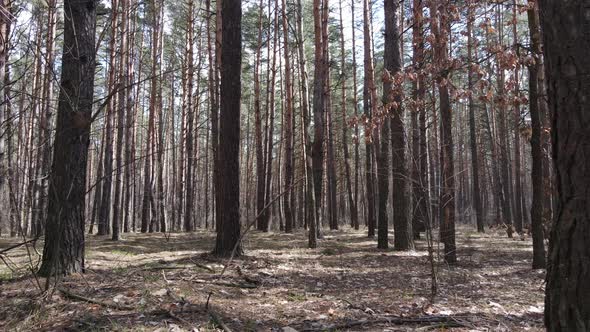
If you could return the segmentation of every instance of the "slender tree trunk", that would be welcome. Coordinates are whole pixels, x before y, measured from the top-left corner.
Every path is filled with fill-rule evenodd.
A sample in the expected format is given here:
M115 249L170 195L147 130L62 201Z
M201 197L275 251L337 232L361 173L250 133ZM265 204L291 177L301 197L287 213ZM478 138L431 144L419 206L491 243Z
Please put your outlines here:
M293 91L291 83L291 67L289 47L289 32L288 27L287 4L286 0L282 0L282 22L284 38L285 84L285 95L286 95L284 116L285 120L285 148L284 171L284 187L285 193L283 198L283 202L285 214L285 231L288 233L292 232L294 221L293 215L294 203L294 192L293 187L294 168L293 170L294 154L293 150L294 146L293 140L294 130L293 99Z
M185 141L186 149L185 188L186 198L184 201L185 206L183 211L185 211L183 224L185 232L190 232L194 230L192 220L192 211L194 203L193 192L193 180L192 175L194 156L193 137L194 111L193 98L194 58L194 17L193 0L188 0L188 4L187 13L188 15L186 45L186 65L187 69L186 80L186 91L184 91L186 102L186 127L186 137Z
M350 155L348 144L349 138L348 132L347 109L347 96L346 91L347 87L346 82L347 78L346 71L346 53L344 37L344 31L342 9L342 3L340 2L339 7L340 29L341 70L340 76L341 92L341 101L342 125L342 145L345 170L345 180L344 178L347 193L350 216L352 226L358 225L358 213L352 187L353 181L351 174ZM356 98L354 96L354 109L356 114ZM352 92L356 96L356 91L356 90Z
M357 122L354 127L355 133L354 145L355 149L354 151L355 159L354 186L354 200L352 205L351 203L351 210L354 204L355 216L351 216L351 223L355 230L359 230L359 211L358 207L359 189L360 162L359 141L359 123ZM354 113L355 117L359 117L359 112L357 94L357 65L356 61L355 22L355 12L354 1L351 1L351 26L352 34L352 61L353 83L353 97ZM352 215L352 209L350 214Z
M516 103L514 113L514 184L515 182L514 191L514 220L516 231L523 236L523 211L522 200L523 190L522 185L521 148L520 137L521 133L520 129L521 117L521 112L519 104ZM514 0L513 13L513 44L516 45L516 55L520 57L520 49L518 41L517 22L517 0ZM516 66L514 72L514 93L515 97L520 96L520 86L519 81L520 63L516 61Z
M257 183L256 190L256 203L258 219L257 220L257 229L261 231L263 230L263 220L262 215L265 203L265 174L264 151L262 136L261 96L260 79L261 50L262 46L262 34L263 0L260 0L259 5L258 32L258 37L254 69L254 101L255 123L256 167L256 179Z
M454 175L452 124L452 113L448 85L448 72L445 67L448 60L448 48L447 48L450 29L447 4L440 4L437 9L435 5L431 5L431 29L435 37L435 62L438 68L439 72L436 78L436 82L438 86L440 102L441 122L440 127L441 141L440 170L441 182L441 190L440 201L442 213L442 219L440 222L440 237L441 241L444 245L444 258L447 263L452 264L456 262L455 227L455 180Z
M472 93L469 96L469 117L471 164L472 174L472 191L473 207L475 212L477 229L478 232L485 232L482 212L480 180L480 174L477 145L477 138L475 112L475 105ZM469 64L468 81L468 87L469 91L473 91L474 87L474 77L473 66L474 60L472 55L473 39L473 21L475 20L473 4L469 4L469 10L467 19L468 49L468 60Z
M98 217L98 235L105 235L110 233L109 221L111 214L112 187L113 169L113 151L114 133L113 126L116 126L115 119L117 104L116 96L113 96L108 103L106 114L106 122L105 141L102 143L105 144L104 159L104 176L101 201ZM117 29L119 22L118 16L119 12L118 7L118 0L114 0L112 4L111 13L111 35L109 43L109 65L107 91L115 91L118 78L117 76L116 51L117 47L116 43L117 35Z
M128 145L128 141L124 141L125 115L128 109L127 105L128 99L128 89L125 87L129 84L128 77L128 54L127 37L129 6L129 0L121 0L120 4L121 18L120 22L121 28L119 50L120 50L119 75L118 79L121 86L118 93L117 121L117 145L115 155L116 164L117 166L115 184L115 190L113 202L112 236L112 240L119 240L120 236L120 228L121 220L120 216L121 202L122 179L125 166L123 163L123 144ZM122 210L124 214L126 210Z
M531 141L532 167L531 175L532 187L531 224L533 247L533 269L541 269L546 267L546 256L544 243L543 228L544 221L543 217L545 198L544 199L545 191L543 185L543 162L544 160L542 142L542 130L543 126L539 106L539 73L541 69L540 57L542 57L541 50L541 32L539 24L538 4L527 10L528 22L531 46L535 58L535 63L529 65L529 106L532 130Z
M363 27L364 43L364 78L365 82L363 86L363 103L364 113L366 120L369 125L365 127L365 142L366 166L365 171L366 176L367 218L366 223L368 227L368 237L374 237L375 233L376 220L375 213L375 198L373 164L373 157L374 131L371 120L373 115L373 111L376 101L376 90L374 80L374 72L372 52L372 29L370 17L369 0L363 0L363 19L364 23Z

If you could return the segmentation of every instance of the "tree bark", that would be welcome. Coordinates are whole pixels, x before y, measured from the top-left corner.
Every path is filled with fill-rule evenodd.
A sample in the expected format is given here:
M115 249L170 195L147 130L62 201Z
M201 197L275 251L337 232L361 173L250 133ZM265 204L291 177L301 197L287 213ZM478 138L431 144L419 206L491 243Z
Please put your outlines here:
M557 176L557 207L550 238L545 305L545 324L548 331L586 331L590 329L590 271L588 264L590 257L587 242L590 235L590 197L587 190L590 185L590 168L588 168L588 157L590 153L590 137L587 132L590 125L590 59L588 55L590 51L590 20L588 2L582 0L568 1L540 0L539 4L545 52L549 108L553 118L552 123L553 160Z
M240 183L239 179L240 123L241 73L242 44L241 39L241 19L242 15L241 0L223 0L221 14L223 23L222 30L221 62L220 101L220 138L219 152L220 180L218 189L223 200L218 201L221 223L217 233L214 255L227 257L234 253L239 256L242 252L240 242Z
M374 72L372 52L372 30L370 16L369 0L363 0L363 15L364 55L364 78L365 82L363 86L363 103L364 113L368 126L365 127L365 149L366 159L365 170L366 178L365 180L366 184L367 218L366 223L368 227L368 237L374 237L375 233L376 220L375 215L375 198L373 164L373 146L374 142L373 137L374 132L371 121L375 104L377 99L376 94L376 90L374 80Z
M453 158L452 115L448 84L448 68L446 68L448 59L448 40L450 29L448 7L444 4L440 4L431 6L431 28L435 37L435 63L439 72L436 78L436 82L439 90L441 121L440 126L441 144L440 165L441 187L440 201L442 213L440 224L440 237L441 241L444 245L444 258L447 263L452 264L456 262L455 227L455 179Z
M294 200L293 180L294 174L293 164L294 160L294 146L293 142L294 126L293 103L293 91L291 83L291 64L290 59L291 55L289 51L289 32L288 27L287 4L286 0L282 0L282 23L284 38L285 84L285 95L286 95L284 116L285 122L285 148L284 171L284 189L285 193L283 198L283 202L285 214L285 232L290 233L293 229L294 220L293 216Z
M543 182L543 167L544 157L542 143L542 130L543 126L539 106L539 73L541 70L541 33L539 22L538 5L533 3L533 7L527 10L528 21L531 46L535 62L528 66L529 74L529 107L531 119L531 126L532 130L531 139L532 169L531 173L532 187L531 226L533 245L533 269L542 269L546 267L546 256L543 231L544 218L543 213L545 200L544 196L545 194Z
M94 87L95 59L95 44L96 0L78 1L64 0L64 41L56 133L54 147L54 157L49 185L49 199L42 264L39 271L41 276L62 275L84 271L84 212L86 187L85 182Z

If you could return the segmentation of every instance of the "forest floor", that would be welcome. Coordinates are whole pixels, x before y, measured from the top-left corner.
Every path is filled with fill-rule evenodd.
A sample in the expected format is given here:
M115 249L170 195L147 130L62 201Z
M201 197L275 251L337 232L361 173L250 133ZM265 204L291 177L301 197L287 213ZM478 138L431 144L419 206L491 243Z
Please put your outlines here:
M20 247L1 255L5 263L0 268L0 330L43 331L218 331L399 331L450 329L458 331L543 331L544 272L531 270L532 245L530 240L508 239L502 230L486 230L487 234L479 234L462 225L457 233L458 265L451 267L437 262L438 294L431 300L431 270L425 240L417 241L417 250L409 252L376 250L376 240L366 238L366 231L343 230L326 232L317 249L306 249L306 234L302 231L292 234L251 232L244 241L245 256L230 262L223 275L221 273L228 260L218 260L208 254L214 243L214 232L200 231L190 234L125 234L124 240L115 243L104 237L87 236L86 273L51 282L49 292L43 292L47 280L27 274L32 262L37 263L38 255L32 247ZM0 238L0 249L19 243L14 239ZM83 296L94 303L84 301L75 295ZM42 251L42 243L38 242L36 248Z

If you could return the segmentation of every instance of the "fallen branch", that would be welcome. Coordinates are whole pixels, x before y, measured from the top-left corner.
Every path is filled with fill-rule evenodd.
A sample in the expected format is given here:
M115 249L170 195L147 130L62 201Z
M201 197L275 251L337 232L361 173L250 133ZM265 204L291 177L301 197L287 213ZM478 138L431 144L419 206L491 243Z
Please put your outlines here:
M105 307L114 309L119 310L134 310L135 308L131 306L122 305L117 303L109 302L102 301L82 296L83 295L76 294L62 288L57 289L66 297L72 299L100 305Z
M40 238L38 237L32 239L16 244L2 250L0 250L0 255L1 255L11 250L27 244L30 243L35 242Z
M380 324L407 325L429 325L439 327L461 327L470 328L473 326L465 321L467 317L440 316L408 317L403 317L392 316L386 317L368 320L361 320L353 321L341 324L337 324L315 328L307 328L302 330L309 332L330 331L335 331L348 329L354 327L365 325Z
M168 266L162 265L164 266L154 266L142 268L142 271L150 271L165 270L184 269L190 268L190 266Z
M234 283L219 281L212 281L200 279L193 279L189 281L191 281L197 283L213 284L214 285L229 287L241 288L252 289L258 288L258 285L246 283Z

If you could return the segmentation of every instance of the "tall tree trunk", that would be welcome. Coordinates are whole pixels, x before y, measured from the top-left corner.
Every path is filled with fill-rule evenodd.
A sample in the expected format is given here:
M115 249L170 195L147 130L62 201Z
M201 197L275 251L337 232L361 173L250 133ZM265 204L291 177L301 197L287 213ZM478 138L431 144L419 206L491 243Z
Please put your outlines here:
M543 184L543 165L544 159L542 143L542 132L543 126L539 106L540 97L539 94L539 73L541 69L541 33L539 22L538 5L534 4L527 12L530 40L535 62L529 65L529 107L531 119L532 134L531 139L532 169L531 173L532 187L531 224L533 247L533 261L532 265L533 269L541 269L546 267L546 257L543 232L544 218L543 213L546 208L544 205L545 201L545 192Z
M120 55L119 70L119 76L118 80L120 85L118 93L117 122L117 145L115 155L115 159L117 167L116 171L115 190L113 201L112 240L119 240L120 236L120 227L121 223L120 210L125 214L125 210L121 210L121 203L122 179L125 166L123 163L123 144L128 145L128 141L124 141L125 116L128 109L127 104L129 91L126 86L129 84L128 77L128 65L129 57L127 41L128 29L129 0L121 0L120 5L121 17L120 24L121 26L119 51L121 51Z
M358 203L359 193L360 158L359 145L359 123L357 122L354 127L355 132L354 147L355 163L354 186L354 199L353 203L355 212L354 217L351 217L351 223L355 230L359 229ZM355 12L354 1L351 1L351 13L352 55L353 88L353 97L354 113L355 117L359 117L359 112L357 94L357 70L356 53L355 30L356 30L355 23Z
M553 117L552 124L553 159L557 177L557 207L550 239L545 308L545 324L548 331L586 331L590 329L590 290L588 283L590 276L588 265L590 254L587 243L590 236L590 197L587 190L590 185L590 170L587 159L590 154L590 137L587 130L590 125L590 75L590 59L588 55L590 51L590 20L588 2L579 0L565 2L561 1L541 0L539 3L542 29L544 36L543 49L545 53L549 108Z
M325 76L326 70L323 68L327 65L325 61L324 43L328 41L323 40L323 7L328 5L327 0L313 0L314 31L315 41L314 71L313 106L314 128L314 136L311 154L312 158L313 177L315 202L314 210L317 229L318 230L322 223L322 203L321 205L324 146L324 134L325 122L324 109L325 105L324 100Z
M135 118L134 109L136 101L133 95L133 88L130 84L127 88L126 96L127 98L126 104L125 137L125 158L124 181L123 186L124 190L122 206L122 210L124 214L123 229L125 233L130 232L130 218L134 218L134 209L131 208L131 199L133 191L132 182L132 178L135 168L133 150L134 142L133 131ZM130 12L128 15L128 24L126 30L127 36L127 69L126 67L127 82L133 82L135 77L134 70L134 61L136 52L135 47L135 31L137 16L134 9L132 19L129 18ZM135 0L127 0L133 3L126 3L129 11L135 4Z
M108 102L106 113L106 118L105 141L102 142L105 146L104 157L103 162L104 176L101 201L98 217L98 235L105 235L110 233L109 221L111 214L112 187L113 169L113 149L114 135L113 126L116 126L115 119L117 104L116 97L114 96ZM118 18L118 0L112 1L111 16L111 34L109 42L109 63L107 91L115 91L118 78L117 76L116 51L117 28L119 23Z
M375 213L375 189L374 191L375 176L373 172L373 157L374 131L372 124L373 109L377 100L374 79L374 72L372 52L372 28L370 19L371 15L369 5L369 0L363 0L363 15L364 55L364 71L363 102L364 114L369 125L365 127L365 144L366 164L365 173L366 175L367 217L366 223L368 227L368 237L374 237L375 233L376 220Z
M392 193L393 198L394 244L395 250L408 250L414 248L411 220L408 219L407 201L407 173L405 155L405 132L403 120L402 93L402 87L392 85L394 77L402 68L402 59L400 47L402 42L398 26L398 3L394 0L385 0L385 44L384 67L390 75L384 79L384 104L391 108L392 116L390 120L391 126L392 174L394 191ZM379 195L379 200L387 202L387 192L384 191L386 197L382 198L381 189ZM384 141L390 138L384 134L381 144L386 145Z
M240 119L241 73L242 44L241 39L241 19L242 13L241 0L223 0L221 14L223 20L221 54L220 115L220 143L219 159L220 163L220 185L218 189L223 200L219 201L221 216L221 224L218 230L214 254L227 257L233 254L240 255L242 250L239 242L240 238L240 183L239 179Z
M265 205L265 174L264 151L262 136L261 96L260 79L261 50L262 46L262 34L263 0L260 0L259 5L258 30L257 46L255 58L254 73L254 101L255 123L256 167L256 179L257 183L256 190L257 224L257 229L262 231L264 229L262 216Z
M42 264L39 271L41 276L62 275L84 271L84 207L86 190L85 185L94 84L95 63L95 40L96 0L78 1L64 0L64 40L62 59L62 68L52 171L49 183L49 199Z
M478 232L485 232L482 211L482 207L480 190L480 175L478 155L477 144L477 138L475 112L475 105L472 94L469 94L469 117L471 162L472 176L472 192L473 206L475 213L477 229ZM468 79L468 90L473 92L474 84L474 73L473 69L474 63L474 59L472 53L472 47L474 47L473 24L475 17L474 8L473 4L469 4L469 10L467 19L468 49L468 60L469 64Z
M329 226L331 230L338 230L337 192L337 183L334 156L334 139L333 135L334 131L334 125L332 115L332 103L330 87L331 87L331 80L329 70L326 75L326 79L324 96L325 100L326 126L327 138L326 147L326 199L328 207L328 212ZM326 49L326 63L329 63L330 59Z
M431 29L435 37L435 44L434 49L435 63L439 72L436 78L436 82L439 90L441 121L440 125L441 145L440 163L441 189L440 200L442 216L440 223L440 237L441 241L444 245L444 258L447 263L452 264L456 262L455 227L455 180L454 175L452 124L452 112L450 102L448 83L448 69L446 68L448 60L448 40L450 32L449 15L448 9L446 4L439 4L437 9L436 4L431 4Z
M342 145L345 170L345 183L352 226L358 225L358 215L356 203L353 194L352 184L353 180L351 176L350 155L348 144L349 138L348 132L347 97L346 91L347 87L346 80L347 80L346 69L346 53L344 37L344 30L342 10L342 4L340 1L339 6L340 32L341 69L340 77L341 91L341 101L342 125ZM356 114L356 97L354 97L354 109ZM356 96L356 90L352 92Z
M186 90L182 92L185 94L186 102L186 132L185 147L186 154L185 182L185 191L186 197L184 201L184 220L183 224L185 232L189 232L194 231L192 219L192 211L194 203L193 190L193 180L192 175L194 156L194 149L193 145L194 141L193 132L194 118L193 91L194 63L194 12L193 0L188 0L188 4L187 13L188 15L186 45L186 66L187 70L186 79Z
M515 229L519 234L523 234L523 217L522 194L523 196L521 161L520 124L521 112L519 104L516 103L514 113L514 184L514 217ZM514 0L513 13L513 43L516 48L516 55L520 57L520 49L518 40L517 23L517 0ZM520 68L520 64L517 60L514 72L514 93L515 97L520 97L520 92L519 76Z
M156 217L155 208L153 205L154 200L153 193L153 175L154 175L152 162L156 153L155 144L153 143L156 138L155 125L155 119L157 110L158 96L157 92L158 86L158 78L157 73L159 61L158 62L159 44L159 22L160 10L156 0L151 0L150 6L152 31L151 29L151 69L150 92L149 104L148 129L144 154L144 180L142 209L141 220L141 232L153 231L153 223ZM152 213L150 217L150 204Z
M8 14L12 14L12 5L11 0L1 0L0 4L4 11L5 15L0 16L0 47L0 84L2 87L0 89L0 123L5 124L3 135L0 139L0 189L3 193L0 199L9 201L3 201L2 204L7 203L8 207L7 214L9 221L10 234L15 229L16 213L14 186L14 172L12 169L13 149L12 145L12 113L10 101L10 69L8 65L10 45L9 38L11 30L12 20ZM0 228L0 236L2 231Z
M284 115L285 122L285 127L284 131L285 137L284 181L284 192L283 202L285 214L285 231L288 233L292 232L294 221L293 215L294 201L293 179L294 175L293 162L294 158L294 154L293 150L294 146L293 142L294 126L293 103L293 92L291 82L291 67L289 47L289 32L288 27L287 4L286 0L282 0L282 23L284 38L285 84L285 95L286 95Z

